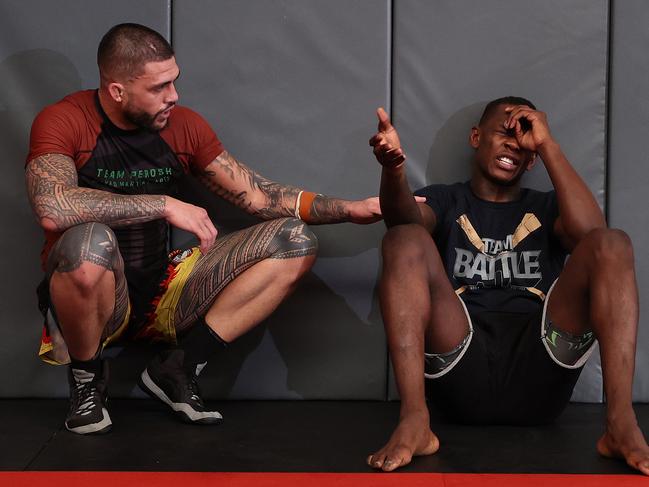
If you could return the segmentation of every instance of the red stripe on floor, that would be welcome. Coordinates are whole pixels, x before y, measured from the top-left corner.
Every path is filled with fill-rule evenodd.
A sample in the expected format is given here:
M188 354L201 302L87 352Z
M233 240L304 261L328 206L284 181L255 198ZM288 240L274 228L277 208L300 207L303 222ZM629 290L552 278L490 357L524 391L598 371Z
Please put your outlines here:
M380 487L396 485L406 487L459 487L463 486L480 487L548 487L610 487L649 486L649 479L638 475L627 475L489 474L404 473L228 473L212 472L0 472L0 485L15 487L51 487L56 484L71 487L135 486L176 487L189 486L193 487L214 486L251 487L288 487L292 486L309 487Z
M221 486L244 487L384 487L397 485L401 487L458 487L462 486L481 487L583 487L614 487L649 486L649 479L640 475L518 474L499 474L393 473L389 474L379 473L231 473L205 472L58 472L0 472L0 485L15 487L50 487L54 486L77 487L129 486L148 487L181 487L185 485L193 487Z

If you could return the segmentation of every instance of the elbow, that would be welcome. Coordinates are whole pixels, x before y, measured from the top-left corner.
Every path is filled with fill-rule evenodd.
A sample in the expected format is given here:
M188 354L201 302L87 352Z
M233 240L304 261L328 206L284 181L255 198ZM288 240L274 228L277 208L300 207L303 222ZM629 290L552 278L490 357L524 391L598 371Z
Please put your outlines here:
M600 230L609 228L602 214L601 218L594 219L588 222L583 222L583 225L575 226L577 229L575 237L578 241L584 238L589 234L594 231Z
M51 195L37 195L30 200L32 208L39 226L48 232L61 232L76 224L70 214L70 212L63 209Z
M38 221L39 225L47 232L60 232L66 229L64 225L49 216L39 216Z
M590 234L594 232L608 228L606 222L602 219L601 221L593 222L587 225L575 226L572 232L568 236L570 240L573 244L572 247L576 246L580 242Z
M417 206L404 208L391 205L385 205L382 200L381 205L381 210L386 227L389 228L399 225L404 225L415 224L422 225L424 224L422 216Z
M408 215L400 218L398 217L392 217L384 215L384 222L387 228L389 229L395 226L402 225L417 225L424 226L423 219L417 218L413 215Z
M379 197L380 208L386 227L389 228L399 225L408 225L413 224L425 226L424 215L421 208L428 209L426 205L418 203L409 190L401 192L397 194L391 194L382 187Z
M39 226L48 232L60 232L65 230L71 226L62 216L59 212L52 209L52 206L49 201L37 199L31 203Z

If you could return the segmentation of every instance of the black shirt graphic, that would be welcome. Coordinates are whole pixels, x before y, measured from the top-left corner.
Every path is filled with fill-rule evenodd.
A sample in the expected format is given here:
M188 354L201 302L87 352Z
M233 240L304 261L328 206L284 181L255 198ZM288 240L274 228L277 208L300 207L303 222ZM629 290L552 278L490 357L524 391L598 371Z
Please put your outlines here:
M433 236L453 287L462 298L470 311L533 312L539 309L550 287L561 271L567 254L553 234L553 226L558 214L555 192L543 192L522 188L519 201L497 203L481 200L474 195L468 183L457 183L452 185L432 185L419 190L414 194L426 197L426 202L433 210L437 218L437 224Z
M123 130L113 124L104 113L96 99L96 107L102 118L101 129L89 159L78 171L78 183L80 187L87 187L122 194L160 194L176 196L178 180L184 176L184 168L169 145L163 140L159 133L143 129ZM167 263L168 227L166 220L158 219L147 222L138 223L114 230L125 265L124 271L128 283L134 321L141 321L144 317L148 303L156 292Z

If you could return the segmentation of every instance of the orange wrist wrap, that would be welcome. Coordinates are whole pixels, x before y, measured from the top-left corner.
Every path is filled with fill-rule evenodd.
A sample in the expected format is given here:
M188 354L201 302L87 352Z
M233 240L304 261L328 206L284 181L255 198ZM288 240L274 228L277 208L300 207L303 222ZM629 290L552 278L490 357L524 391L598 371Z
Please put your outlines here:
M311 216L311 207L313 202L315 198L318 194L311 192L305 192L301 196L299 207L299 215L300 219L305 220Z

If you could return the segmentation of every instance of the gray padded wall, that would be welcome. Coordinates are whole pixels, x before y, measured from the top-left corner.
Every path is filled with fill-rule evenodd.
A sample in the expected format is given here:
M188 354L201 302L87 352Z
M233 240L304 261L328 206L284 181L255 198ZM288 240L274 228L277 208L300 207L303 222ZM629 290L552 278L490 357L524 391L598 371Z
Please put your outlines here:
M79 89L97 87L96 48L101 37L112 25L122 21L133 21L147 24L167 35L169 3L165 0L94 2L78 0L37 1L0 0L0 77L3 87L0 97L0 151L3 155L3 176L0 180L0 219L3 228L0 243L4 271L0 289L0 397L37 397L68 396L65 368L46 366L36 358L42 320L36 306L35 287L42 277L38 259L43 237L31 213L24 189L24 159L27 154L29 130L33 119L40 109Z
M648 41L649 4L643 0L614 0L611 18L610 120L605 120L608 4L606 0L493 0L489 2L441 0L364 0L323 2L291 0L144 0L139 2L66 0L0 0L0 78L4 82L0 102L0 141L6 170L0 185L4 278L0 285L0 397L66 396L64 369L42 365L35 357L41 327L33 290L40 277L37 259L42 239L24 195L23 166L31 120L42 107L75 90L97 86L95 52L100 36L113 24L129 20L144 23L172 37L183 76L178 83L182 102L204 113L230 151L264 175L321 192L355 199L377 192L378 170L366 144L375 127L374 108L393 102L394 117L408 151L412 186L466 178L467 132L486 100L511 93L529 97L548 113L553 132L601 202L609 202L609 223L627 230L635 242L641 303L646 303L648 258L639 250L647 245L647 220L641 196L649 180L641 144L649 126L649 104L642 94L649 80ZM365 227L346 225L315 228L321 243L320 260L293 297L258 329L238 342L220 371L208 370L207 394L214 397L315 398L385 398L387 365L384 340L375 294L381 224ZM634 399L649 401L648 336L642 321ZM112 395L132 394L133 372L144 360L123 352L126 357L118 362ZM209 208L223 233L255 221L217 202ZM580 400L602 400L597 360L589 367L574 397ZM547 188L550 184L541 166L527 177L532 187ZM606 190L605 136L609 126L608 194ZM204 201L205 193L190 185L191 197ZM188 239L175 234L177 244Z
M604 199L605 135L605 98L606 92L608 3L603 0L555 0L540 2L532 0L497 0L486 2L467 0L399 0L394 3L393 117L409 157L409 176L413 188L433 183L445 183L468 179L470 151L467 141L470 127L476 122L486 101L502 96L515 95L529 98L541 109L547 112L552 132L571 161L603 204ZM602 396L598 357L593 357L583 374L573 399L599 402ZM540 164L527 175L527 185L548 190L549 179ZM391 398L395 395L391 382Z
M290 0L281 2L221 0L176 0L173 5L173 40L182 74L178 84L182 103L198 110L209 120L230 152L266 177L322 193L356 200L376 193L380 174L366 143L375 127L374 108L388 102L388 1L363 0L349 1ZM213 375L206 368L209 393L227 397L381 399L385 398L386 360L384 333L373 294L378 272L378 244L384 229L381 223L368 226L346 224L313 228L320 240L319 258L313 270L291 298L257 330L237 342L226 366ZM224 232L240 226L223 205L212 205L215 219Z
M640 290L641 314L641 324L639 332L634 391L634 401L649 401L649 331L647 325L649 294L649 256L643 251L649 247L649 214L647 210L647 189L649 185L649 169L646 152L647 136L649 132L649 98L645 95L649 82L649 59L646 54L649 43L649 6L645 0L615 0L612 5L612 18L609 139L609 184L608 213L610 226L624 229L634 241L637 279Z

